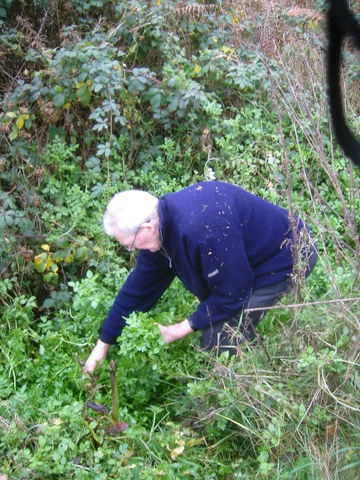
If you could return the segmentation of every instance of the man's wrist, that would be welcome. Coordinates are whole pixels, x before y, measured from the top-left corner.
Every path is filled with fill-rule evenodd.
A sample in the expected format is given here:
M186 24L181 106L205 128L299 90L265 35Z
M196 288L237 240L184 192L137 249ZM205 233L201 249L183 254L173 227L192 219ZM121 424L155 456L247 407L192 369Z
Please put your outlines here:
M174 333L176 337L176 339L180 339L192 333L193 333L193 331L189 324L188 320L187 319L173 325L174 329Z
M198 331L198 330L193 324L192 318L190 316L187 320L188 324L192 331Z
M108 348L109 348L110 344L106 343L99 339L98 340L95 346L98 349L107 352Z

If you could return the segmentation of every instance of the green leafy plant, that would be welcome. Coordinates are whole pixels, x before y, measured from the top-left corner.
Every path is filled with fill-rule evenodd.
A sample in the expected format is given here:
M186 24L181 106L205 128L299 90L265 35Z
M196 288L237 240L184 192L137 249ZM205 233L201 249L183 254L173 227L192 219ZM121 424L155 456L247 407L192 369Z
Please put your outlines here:
M0 117L0 228L3 240L0 245L0 393L0 474L21 480L41 478L173 480L290 479L348 480L358 477L359 364L359 177L336 147L328 118L323 73L322 15L286 1L274 5L267 2L197 3L92 0L54 3L40 1L15 4L7 0L0 7L1 112ZM101 218L109 197L120 190L139 188L160 196L202 179L230 181L298 214L311 226L320 253L317 267L297 296L288 295L280 306L268 312L259 327L259 344L239 349L237 358L216 358L199 350L199 333L165 346L156 324L183 321L196 307L197 301L175 280L151 312L132 314L117 346L110 347L108 360L98 366L93 379L83 376L81 366L98 337L99 329L117 293L133 265L131 257L102 232ZM358 67L350 50L344 56L348 120L356 127ZM117 407L109 375L109 362L116 365ZM106 411L94 412L86 404L90 397ZM107 431L116 421L128 423L128 429ZM323 2L314 2L323 12Z

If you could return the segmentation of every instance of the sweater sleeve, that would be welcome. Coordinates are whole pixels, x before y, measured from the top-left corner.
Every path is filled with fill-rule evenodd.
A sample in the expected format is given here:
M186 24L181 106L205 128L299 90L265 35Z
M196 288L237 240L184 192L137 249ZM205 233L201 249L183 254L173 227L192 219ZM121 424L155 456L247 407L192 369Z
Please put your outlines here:
M203 277L206 280L209 294L204 300L200 302L196 311L189 318L190 325L197 329L204 329L208 327L212 324L225 319L240 312L246 305L252 292L254 280L254 273L249 263L242 238L223 239L217 238L210 238L201 246L201 261Z
M106 343L111 344L116 343L116 339L121 333L126 324L126 319L132 312L137 311L145 312L151 309L168 287L174 278L174 274L160 253L153 253L146 251L140 251L137 258L137 262L135 268L129 275L116 297L114 302L107 317L103 323L101 329L100 340Z

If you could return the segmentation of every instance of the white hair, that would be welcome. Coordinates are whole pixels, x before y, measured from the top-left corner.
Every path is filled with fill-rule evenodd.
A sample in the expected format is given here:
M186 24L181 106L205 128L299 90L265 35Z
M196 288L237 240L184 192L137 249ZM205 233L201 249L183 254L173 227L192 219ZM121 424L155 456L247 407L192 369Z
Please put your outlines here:
M103 226L105 231L108 235L113 236L118 232L135 233L142 224L157 216L158 216L158 199L154 196L146 192L138 190L125 191L115 194L109 202L103 217Z

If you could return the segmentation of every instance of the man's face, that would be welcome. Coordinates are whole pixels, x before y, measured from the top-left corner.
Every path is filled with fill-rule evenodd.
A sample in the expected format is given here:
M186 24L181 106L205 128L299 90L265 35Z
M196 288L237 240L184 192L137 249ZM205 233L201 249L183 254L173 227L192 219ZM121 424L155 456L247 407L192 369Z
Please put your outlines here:
M161 242L159 230L156 225L151 222L144 224L138 229L136 233L117 232L115 235L116 240L121 244L128 250L131 251L139 249L146 250L153 252L160 250L161 246Z

